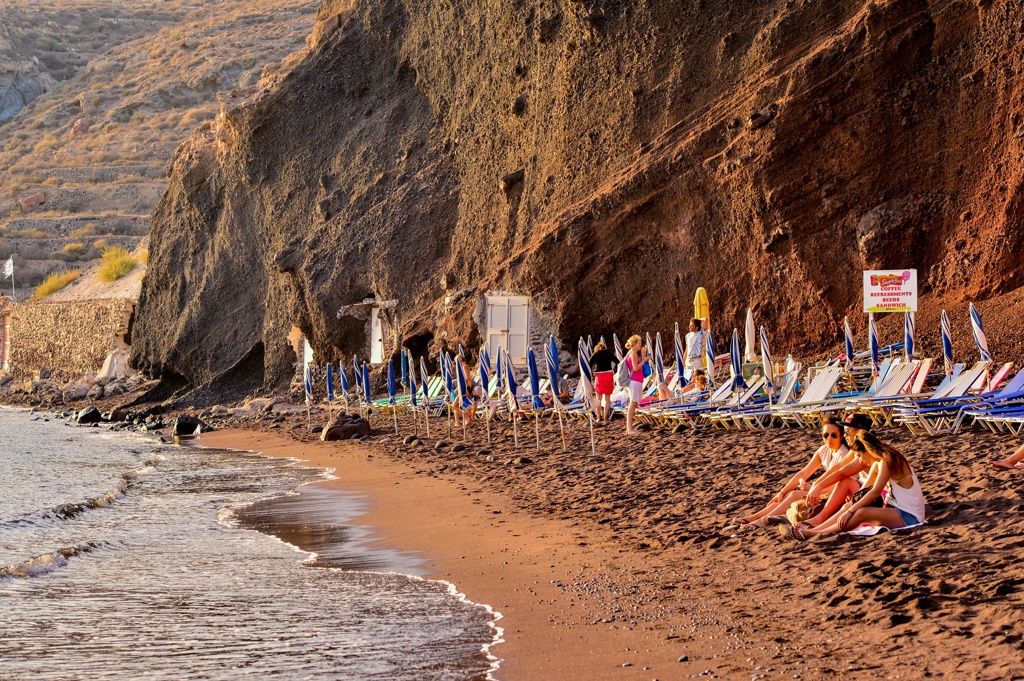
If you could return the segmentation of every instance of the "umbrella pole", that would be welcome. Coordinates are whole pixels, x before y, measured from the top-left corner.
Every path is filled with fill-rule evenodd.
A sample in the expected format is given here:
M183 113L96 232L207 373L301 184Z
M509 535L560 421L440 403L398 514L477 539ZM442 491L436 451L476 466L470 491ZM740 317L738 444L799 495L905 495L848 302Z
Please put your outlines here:
M490 412L489 407L487 412L485 415L485 420L487 436L487 442L490 447L491 444L491 439L489 423L489 416Z
M447 437L451 440L451 426L452 410L452 406L450 402L446 402L447 412Z
M311 410L310 405L307 401L306 407L307 405L307 428L311 427Z
M535 421L536 443L536 447L538 452L540 451L539 425L539 414L534 413L534 417Z
M426 432L427 437L430 438L429 427L429 408L426 404L424 407L424 417Z
M399 432L398 426L397 411L397 405L392 405L393 407L393 412L395 432L396 436Z
M565 437L564 424L562 415L559 410L558 418L560 426L561 436L563 444L563 453L567 452L567 446Z
M594 436L593 415L588 409L588 419L590 431L590 436L592 447L592 455L596 457L596 448Z
M519 447L518 437L517 422L517 413L518 409L514 409L510 413L510 417L513 425L514 437L514 445L517 450Z

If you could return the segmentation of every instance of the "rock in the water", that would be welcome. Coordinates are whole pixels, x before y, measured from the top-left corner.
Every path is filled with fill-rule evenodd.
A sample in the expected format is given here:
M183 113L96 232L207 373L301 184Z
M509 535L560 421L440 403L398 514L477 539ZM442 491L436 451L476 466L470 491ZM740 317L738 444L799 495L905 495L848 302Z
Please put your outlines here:
M79 412L76 421L80 424L90 424L102 422L102 415L95 406L89 406Z
M172 432L174 436L190 435L204 433L213 430L209 425L197 418L186 415L181 415L174 421Z

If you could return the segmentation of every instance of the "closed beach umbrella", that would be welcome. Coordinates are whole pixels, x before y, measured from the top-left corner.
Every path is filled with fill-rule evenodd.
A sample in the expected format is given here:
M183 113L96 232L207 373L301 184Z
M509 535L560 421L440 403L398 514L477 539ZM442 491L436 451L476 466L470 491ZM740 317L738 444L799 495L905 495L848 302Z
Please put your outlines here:
M587 348L588 356L593 354L593 350L594 346L591 335L588 335L587 340Z
M947 312L942 309L940 326L942 343L944 366L947 375L952 375L954 365L953 348L951 335L951 324Z
M410 353L406 358L406 361L408 369L408 387L410 391L410 398L412 407L415 408L418 406L417 393L417 383L415 365Z
M421 388L425 406L429 406L429 373L425 358L426 357L421 356L420 363L420 368Z
M706 372L709 383L713 383L714 379L715 363L717 353L713 337L709 329L706 332L705 345L707 364Z
M483 403L485 406L489 404L489 389L490 379L489 375L490 371L489 360L485 350L481 353L480 360L480 380L483 396L484 394ZM489 445L491 441L489 427L490 408L485 410L485 419L487 431L487 439Z
M665 382L664 360L662 342L660 332L657 332L655 339L655 347L654 354L656 378L659 384Z
M460 401L459 403L462 409L468 407L470 403L467 378L463 366L463 362L456 360L454 363L455 369L457 394Z
M979 351L981 360L984 361L992 361L992 356L989 350L987 338L984 331L980 315L972 302L969 306L970 312L970 317L974 339Z
M674 336L675 361L678 381L677 386L681 388L686 386L688 382L685 377L684 373L685 367L685 347L679 329L678 321L675 325Z
M504 389L504 382L505 378L504 369L503 348L499 345L495 360L495 378L499 391Z
M740 347L740 338L738 330L734 328L730 345L730 367L733 378L733 389L736 390L747 387L742 377L742 366L743 360Z
M619 362L621 362L624 356L623 349L617 336L614 332L613 337L614 352Z
M466 355L464 346L460 343L458 345L458 352L459 356L465 358Z
M481 347L480 357L482 362L486 365L489 374L492 369L492 364L490 355L486 345Z
M593 375L592 370L589 364L590 357L586 345L581 338L579 343L578 352L578 359L581 375L587 378L591 385L593 384Z
M449 399L454 392L454 380L452 374L452 363L448 353L443 353L440 359L442 378L445 385L446 393Z
M904 338L904 348L907 361L913 360L915 345L915 321L913 312L909 311L905 313Z
M555 402L561 403L559 394L560 380L560 370L558 353L555 339L551 336L545 352L548 377Z
M601 337L600 335L599 342L604 345L605 345L606 349L608 347L604 337L603 334Z
M540 391L539 386L539 375L537 367L535 353L531 347L527 354L527 367L533 408L537 409L543 406L539 396Z
M401 381L401 385L405 387L409 387L408 374L409 369L408 364L408 358L403 348L400 352Z
M339 378L342 395L347 399L349 395L349 387L346 369L343 363L343 361L339 360Z
M313 400L312 389L312 369L310 365L306 365L304 372L304 386L305 400L308 406Z
M362 383L362 376L361 367L357 356L354 354L353 359L355 385L357 392L357 397L358 397L365 392Z
M757 333L753 315L752 309L748 307L746 315L745 328L745 335L744 359L748 362L757 362L756 345L756 337Z
M645 345L646 349L649 354L653 354L654 348L649 332L645 334Z
M877 328L873 312L869 314L869 339L870 353L873 373L876 374L879 372L879 358L880 346Z
M774 370L770 352L770 348L765 328L763 325L760 329L761 359L768 388L771 389L774 382Z
M334 401L335 397L333 385L333 374L332 365L328 362L326 369L326 386L327 400L329 404Z
M389 360L387 364L387 388L390 404L396 404L397 387L393 361Z
M853 336L848 316L844 316L844 331L845 349L847 369L849 370L853 366L854 352L854 345Z
M510 357L505 350L503 363L506 374L505 385L507 391L511 392L515 397L517 390L517 385L514 366Z
M362 362L362 380L364 395L364 400L367 405L371 404L371 384L370 377L369 362Z

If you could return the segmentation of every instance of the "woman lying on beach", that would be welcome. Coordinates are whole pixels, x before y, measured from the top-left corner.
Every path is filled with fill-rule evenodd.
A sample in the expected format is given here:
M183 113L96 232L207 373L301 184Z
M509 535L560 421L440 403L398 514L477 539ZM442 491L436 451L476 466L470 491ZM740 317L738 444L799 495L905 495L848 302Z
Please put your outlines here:
M925 521L925 501L920 484L906 457L896 449L883 443L870 433L865 431L857 434L852 446L856 456L863 465L869 466L867 482L862 490L832 518L814 528L799 522L791 528L787 526L780 527L780 532L785 536L803 540L815 536L850 531L864 524L891 529L897 529L918 525Z
M784 514L794 502L804 499L812 486L807 480L821 467L827 473L837 470L850 461L850 452L843 440L843 425L837 421L829 420L822 425L821 434L823 443L814 453L806 465L799 471L795 473L761 511L752 515L734 519L733 523L764 528L776 518L781 522L785 520ZM832 512L835 512L844 501L858 490L860 486L855 478L844 477L831 484L817 496L834 500ZM819 522L825 518L814 517Z
M1023 445L1009 456L1001 460L990 461L990 464L995 467L1006 468L1012 469L1017 468L1024 469L1024 445Z

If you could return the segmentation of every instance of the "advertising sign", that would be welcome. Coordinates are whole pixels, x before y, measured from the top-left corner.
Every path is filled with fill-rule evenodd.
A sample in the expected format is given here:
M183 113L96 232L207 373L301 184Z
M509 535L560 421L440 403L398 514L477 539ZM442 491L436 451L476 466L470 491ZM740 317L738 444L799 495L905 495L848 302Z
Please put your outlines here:
M863 271L864 293L864 312L917 312L917 269L903 270Z

